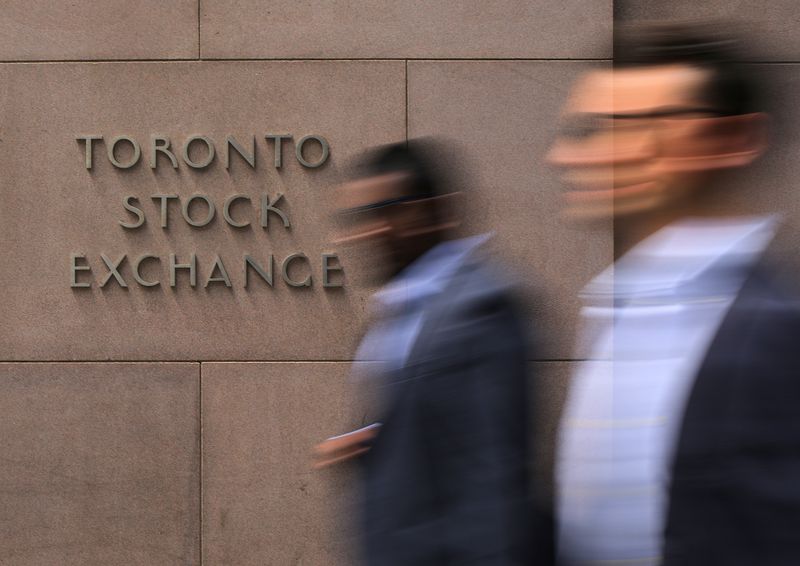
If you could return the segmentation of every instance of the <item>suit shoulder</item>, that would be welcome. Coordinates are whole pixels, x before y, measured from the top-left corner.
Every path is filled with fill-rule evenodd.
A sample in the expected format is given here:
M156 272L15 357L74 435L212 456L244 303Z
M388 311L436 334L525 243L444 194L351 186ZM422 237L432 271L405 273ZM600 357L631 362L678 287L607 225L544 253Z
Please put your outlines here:
M522 274L512 265L495 257L494 253L487 247L481 247L468 255L464 262L458 270L455 278L460 282L459 287L470 294L481 295L517 295L520 285L523 281ZM526 289L532 285L536 288L535 279L528 274L524 280Z
M772 270L759 266L751 275L741 290L728 315L720 331L726 354L738 360L743 361L749 358L751 363L767 364L771 365L778 361L796 367L800 362L800 351L796 346L796 337L800 332L800 302L796 293L789 284Z
M772 320L790 323L800 324L800 296L795 285L766 265L759 265L750 275L741 290L733 308L747 313L754 323L761 323Z
M491 306L509 306L516 305L519 301L518 286L508 271L503 265L481 257L471 259L455 273L445 292L449 299L464 309L471 309L481 306L485 308Z

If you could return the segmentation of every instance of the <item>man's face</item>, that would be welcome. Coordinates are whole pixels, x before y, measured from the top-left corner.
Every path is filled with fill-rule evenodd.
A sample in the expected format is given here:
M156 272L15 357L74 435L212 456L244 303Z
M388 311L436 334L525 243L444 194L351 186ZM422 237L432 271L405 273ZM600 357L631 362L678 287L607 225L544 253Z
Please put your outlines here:
M417 257L436 228L432 220L430 199L408 199L409 174L398 172L354 180L338 187L338 205L341 224L341 231L336 239L336 244L360 244L365 267L370 271L371 279L381 282L393 276Z
M739 117L724 117L703 98L710 76L710 71L688 65L676 64L626 69L600 70L588 73L576 84L563 113L563 129L548 155L548 161L564 169L564 181L571 188L565 193L566 211L570 216L582 218L603 218L629 215L674 205L686 199L690 192L703 182L707 171L722 166L718 157L732 141Z

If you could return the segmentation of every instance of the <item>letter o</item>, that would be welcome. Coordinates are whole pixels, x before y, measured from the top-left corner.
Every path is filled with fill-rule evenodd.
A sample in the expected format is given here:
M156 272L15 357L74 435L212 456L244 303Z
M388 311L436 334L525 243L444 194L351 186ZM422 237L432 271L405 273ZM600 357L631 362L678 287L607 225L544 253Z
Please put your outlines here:
M329 156L329 144L323 137L314 135L307 135L300 139L297 143L295 148L296 158L304 167L311 168L316 168L324 164L327 160ZM312 163L306 160L303 155L303 150L305 143L310 140L316 140L320 145L322 149L322 154L320 158L316 163Z
M199 227L205 226L213 220L215 213L215 208L213 203L207 196L200 194L193 195L187 200L183 202L182 210L182 214L186 222L192 226ZM208 215L203 221L197 222L191 219L189 212L189 208L193 200L200 199L205 201L208 207Z
M212 141L205 136L197 135L199 136L193 136L187 139L184 144L182 150L182 157L185 163L191 167L197 169L201 169L206 167L213 161L215 154L215 149ZM198 162L192 161L189 155L189 148L194 141L202 141L206 146L208 150L208 153L204 161Z
M115 167L122 169L126 169L135 165L139 160L141 153L140 147L136 141L127 136L117 136L111 140L107 147L108 158ZM121 141L126 141L132 145L134 152L132 161L127 164L123 164L116 159L115 154L116 145Z

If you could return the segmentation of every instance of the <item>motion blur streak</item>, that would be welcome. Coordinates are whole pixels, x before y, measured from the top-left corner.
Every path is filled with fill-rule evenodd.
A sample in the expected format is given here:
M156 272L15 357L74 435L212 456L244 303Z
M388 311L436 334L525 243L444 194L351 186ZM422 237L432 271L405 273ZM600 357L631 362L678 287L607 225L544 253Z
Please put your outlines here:
M794 343L800 327L798 304L778 281L764 253L777 229L778 217L732 210L726 194L726 172L750 166L767 148L767 118L758 87L726 27L693 22L642 25L616 32L614 67L588 73L577 82L563 112L563 128L547 158L565 172L565 216L592 226L592 220L613 218L616 262L587 285L583 294L582 364L577 365L560 428L557 465L558 560L561 564L692 565L800 565L800 484L790 479L800 477L800 351ZM770 190L768 178L753 190Z

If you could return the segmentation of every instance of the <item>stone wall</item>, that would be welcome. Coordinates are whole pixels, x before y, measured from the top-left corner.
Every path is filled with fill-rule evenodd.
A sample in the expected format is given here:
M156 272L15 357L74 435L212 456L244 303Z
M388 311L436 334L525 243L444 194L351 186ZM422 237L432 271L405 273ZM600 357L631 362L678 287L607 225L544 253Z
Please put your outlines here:
M797 87L800 35L790 24L794 2L689 2L572 0L267 2L253 0L91 1L7 0L0 9L0 175L2 182L0 237L6 251L0 279L4 325L0 331L0 426L5 440L0 471L0 562L17 565L156 564L262 565L350 563L349 553L331 537L332 523L344 522L333 500L347 488L348 479L309 471L309 447L352 423L354 410L347 390L349 363L363 327L368 294L347 271L356 262L349 251L330 245L332 188L346 173L348 161L370 146L426 135L443 136L462 149L469 174L461 175L470 205L469 230L495 230L494 250L524 286L540 347L531 365L539 381L540 467L544 483L556 418L571 366L578 289L613 257L610 230L577 230L558 219L560 182L541 160L554 132L559 108L574 78L589 67L609 64L614 19L714 16L767 19L753 58L786 109L778 126L782 147L764 163L774 190L740 197L747 206L797 211L793 195L797 117L787 93ZM324 136L331 154L321 168L304 167L294 156L293 145L307 134ZM217 155L207 168L193 169L180 156L181 145L194 134L213 140ZM140 160L129 169L114 167L106 153L116 136L130 136L141 148ZM199 193L215 204L216 216L206 227L191 226L183 219L181 205ZM323 287L323 254L339 254L345 287ZM280 195L291 226L272 213L268 227L261 227L260 198ZM255 168L237 153L226 168L222 158L228 135L255 151ZM274 256L273 286L251 271L245 288L245 253L264 266ZM178 167L161 151L151 168L151 136L169 137ZM170 286L169 254L181 265L196 254L196 287L184 268ZM311 287L292 287L281 274L282 261L296 252L307 255L288 269L291 282L312 276ZM223 221L224 202L234 194L248 195L230 207L230 216L250 225L238 229ZM280 168L267 134L289 134ZM129 196L147 219L139 229L123 228L137 218L122 207ZM222 258L232 284L209 281L216 257ZM85 144L77 137L104 136L94 144L92 169L85 167ZM131 143L122 141L114 155L121 164L133 161ZM167 201L168 227L161 227L161 201L153 195L178 195ZM161 284L143 287L134 277L134 263L145 254L140 279ZM203 218L206 205L195 198L189 218ZM127 287L122 287L101 256L116 266ZM199 161L204 148L194 144L188 158ZM70 286L74 260L76 282L90 287ZM313 143L308 158L320 157ZM742 186L759 182L758 172Z

